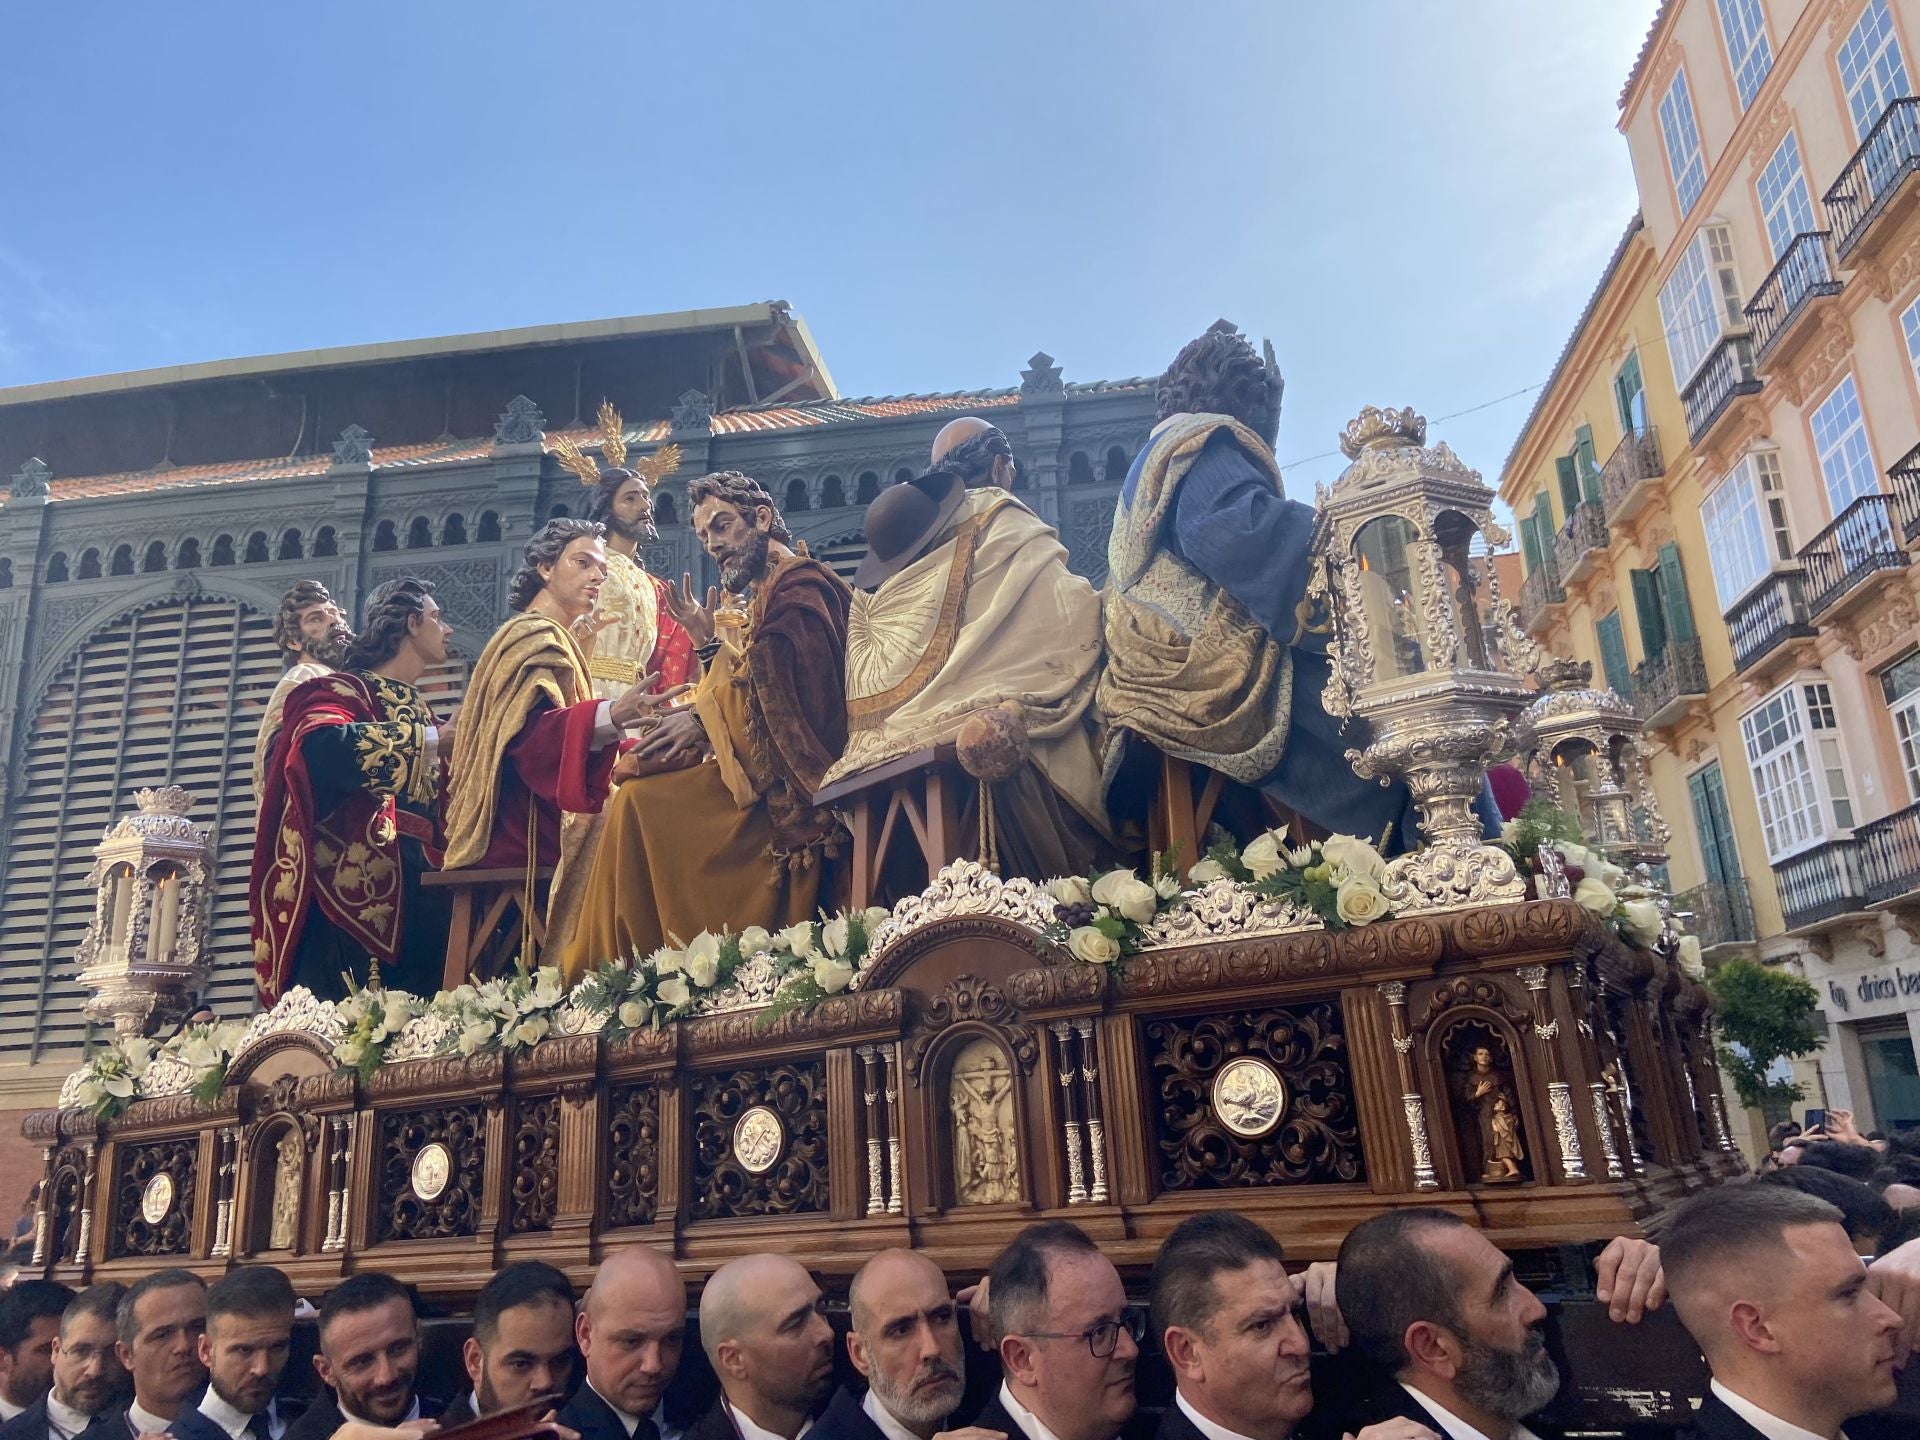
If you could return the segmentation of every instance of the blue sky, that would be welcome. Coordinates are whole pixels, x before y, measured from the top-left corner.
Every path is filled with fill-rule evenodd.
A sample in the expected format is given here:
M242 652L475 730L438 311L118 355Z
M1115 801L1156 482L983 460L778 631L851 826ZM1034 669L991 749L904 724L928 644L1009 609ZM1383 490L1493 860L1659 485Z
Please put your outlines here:
M465 3L99 5L16 6L8 21L7 183L0 192L0 385L234 356L781 298L805 315L845 395L1010 385L1036 348L1054 354L1071 380L1157 373L1183 342L1222 314L1274 341L1289 382L1280 449L1296 494L1336 475L1335 433L1362 403L1410 404L1437 418L1542 381L1636 203L1614 104L1656 0L1426 0L947 3ZM1526 394L1434 428L1492 481L1532 400Z

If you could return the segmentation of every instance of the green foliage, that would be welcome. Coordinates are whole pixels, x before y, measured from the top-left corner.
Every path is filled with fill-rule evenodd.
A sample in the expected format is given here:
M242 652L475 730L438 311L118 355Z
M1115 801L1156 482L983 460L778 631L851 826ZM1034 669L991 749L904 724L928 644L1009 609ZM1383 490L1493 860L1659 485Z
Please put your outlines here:
M1803 1098L1802 1088L1790 1081L1769 1081L1766 1073L1776 1060L1800 1058L1815 1053L1822 1044L1816 1021L1818 998L1815 987L1796 975L1742 958L1722 964L1707 982L1716 1002L1716 1021L1721 1042L1715 1050L1721 1068L1731 1078L1744 1105L1753 1106L1793 1102Z
M1506 827L1500 843L1510 852L1523 872L1530 867L1541 845L1551 843L1586 844L1578 819L1555 806L1546 795L1534 795Z
M1253 880L1252 872L1241 859L1240 849L1231 836L1222 831L1210 846L1206 857L1221 866L1233 880L1241 884L1251 884Z

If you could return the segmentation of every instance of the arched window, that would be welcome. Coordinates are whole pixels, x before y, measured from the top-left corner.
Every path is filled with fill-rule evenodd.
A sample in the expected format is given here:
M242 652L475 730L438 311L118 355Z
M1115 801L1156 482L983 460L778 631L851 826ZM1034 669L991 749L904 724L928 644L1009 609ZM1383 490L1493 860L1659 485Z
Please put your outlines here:
M234 543L231 535L221 534L215 537L212 547L210 562L212 566L229 566L235 563Z
M115 577L135 574L135 566L131 544L123 544L115 548L110 561L109 573Z
M879 477L874 471L864 471L857 477L855 499L856 504L869 504L877 497L879 488Z
M149 543L144 553L141 568L143 573L163 572L167 567L167 557L165 545L159 539Z
M678 521L677 504L673 492L661 492L655 496L653 506L653 516L656 527L676 525Z
M13 581L11 559L0 558L0 589L11 588Z
M199 542L196 538L190 537L182 540L175 564L176 569L184 570L198 568L201 564L201 554Z
M288 529L281 537L278 550L278 560L295 560L305 558L300 532L296 529Z
M270 558L268 537L265 532L257 531L248 537L243 561L250 564L267 562Z
M431 548L432 542L430 523L424 515L411 520L407 534L406 549L420 549Z
M481 543L493 543L501 540L501 534L498 513L489 510L482 512L478 523L477 540Z
M1083 452L1074 452L1070 459L1068 480L1070 485L1096 484L1096 477L1090 458Z
M1122 447L1115 446L1109 448L1106 454L1104 477L1107 483L1118 484L1124 482L1130 466L1130 459Z
M443 525L441 544L447 546L467 544L467 537L464 518L460 513L453 513L448 516Z
M846 504L843 481L838 475L829 474L822 480L822 509L843 508Z
M48 558L46 573L46 583L60 583L68 580L68 559L65 553L57 551Z
M312 553L315 558L333 557L337 555L337 533L334 527L322 526L315 534Z
M397 549L396 527L392 520L382 520L377 525L373 541L372 548L375 552L392 551Z
M794 477L786 483L783 511L789 514L808 510L812 507L804 478Z
M83 580L99 578L102 572L100 552L95 548L90 547L81 554L76 577Z
M909 482L913 477L914 473L911 467L901 466L895 470L893 477L893 483L897 484Z

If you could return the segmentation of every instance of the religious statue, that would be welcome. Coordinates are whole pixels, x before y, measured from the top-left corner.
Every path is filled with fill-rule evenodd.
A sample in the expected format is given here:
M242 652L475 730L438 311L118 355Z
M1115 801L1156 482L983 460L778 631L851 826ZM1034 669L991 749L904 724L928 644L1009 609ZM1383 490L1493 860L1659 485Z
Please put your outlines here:
M639 744L614 772L619 785L607 807L605 832L562 966L570 981L604 960L648 954L675 936L684 942L704 930L780 927L810 918L832 893L822 887L822 865L844 836L832 814L813 806L811 798L846 743L845 660L849 590L836 574L796 545L771 497L752 477L722 471L695 479L688 492L694 531L720 570L729 605L710 589L704 606L694 599L690 576L667 603L695 640L706 668L689 706L670 709L651 721Z
M353 638L344 615L323 583L311 579L299 581L282 595L275 621L274 640L287 665L269 698L256 737L252 766L253 791L257 805L264 795L266 772L273 746L282 728L286 701L297 686L332 672L342 663L346 648Z
M263 1007L297 984L330 1001L346 998L348 979L430 995L437 986L449 919L447 901L419 885L439 837L438 824L452 724L440 722L416 686L429 670L446 662L452 627L444 622L430 583L404 576L377 587L369 597L364 626L341 655L342 667L296 687L285 700L283 741L270 751L258 818L250 887L256 984Z
M983 1037L970 1042L956 1058L949 1076L949 1101L952 1118L952 1156L955 1202L961 1205L1018 1203L1020 1197L1018 1157L1012 1100L1012 1073L998 1045Z
M1498 1055L1492 1038L1474 1030L1462 1046L1466 1057L1464 1065L1454 1073L1453 1087L1463 1142L1467 1142L1469 1169L1477 1158L1480 1184L1517 1183L1525 1178L1520 1165L1527 1159L1512 1071Z
M300 1207L300 1187L304 1154L302 1139L297 1129L289 1126L282 1134L277 1144L273 1187L268 1248L275 1250L291 1249L295 1245Z

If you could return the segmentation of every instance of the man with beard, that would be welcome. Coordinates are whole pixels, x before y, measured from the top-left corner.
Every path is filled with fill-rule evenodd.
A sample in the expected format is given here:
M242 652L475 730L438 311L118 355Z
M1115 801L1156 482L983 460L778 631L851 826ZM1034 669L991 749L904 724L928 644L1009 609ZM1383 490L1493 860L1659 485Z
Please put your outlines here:
M771 497L755 480L734 471L703 476L689 486L693 528L721 572L730 603L721 609L712 590L702 606L687 576L668 606L694 640L707 667L689 706L668 711L648 728L608 808L605 833L565 965L569 979L610 958L648 955L672 936L690 939L705 929L779 928L811 917L821 899L823 860L838 847L839 825L810 799L847 741L844 668L850 591L834 572L796 548Z
M556 443L554 455L590 489L585 518L604 527L608 570L594 610L581 627L594 696L612 702L651 671L656 689L668 689L689 680L693 671L692 641L665 606L671 586L642 568L638 547L659 540L652 513L651 482L678 467L680 447L668 446L629 468L623 422L604 399L599 410L605 465L597 464L569 441Z
M95 1440L110 1435L108 1406L123 1395L128 1377L115 1352L117 1308L126 1287L111 1281L90 1287L69 1304L61 1318L53 1348L51 1388L40 1401L0 1427L0 1440L73 1440L84 1434Z
M642 1245L615 1251L601 1262L575 1323L575 1337L585 1362L586 1381L559 1415L559 1422L577 1432L582 1440L657 1440L658 1430L651 1417L678 1370L685 1335L686 1291L677 1267L669 1256Z
M0 1293L0 1423L14 1420L46 1396L53 1380L52 1358L64 1312L74 1299L74 1292L63 1285L47 1280L20 1280Z
M200 1359L208 1370L208 1387L197 1408L183 1410L170 1428L178 1440L282 1440L289 1420L276 1412L273 1399L289 1359L296 1295L284 1272L272 1266L252 1265L232 1269L207 1291L206 1326L198 1341Z
M324 1001L346 998L348 978L429 996L437 989L449 918L444 892L425 892L418 881L430 864L454 723L440 721L416 687L431 669L446 662L452 629L443 619L430 583L408 577L385 582L370 594L362 630L347 646L340 669L296 688L286 701L283 740L275 746L258 815L251 884L256 983L263 1007L270 1007L289 987L303 985Z
M463 1345L462 1359L473 1390L447 1407L440 1420L444 1429L548 1395L564 1393L572 1383L575 1352L573 1331L575 1296L572 1286L558 1269L542 1261L522 1261L501 1268L479 1293L474 1304L472 1332Z
M1345 1429L1398 1417L1415 1421L1449 1440L1534 1440L1535 1432L1520 1422L1553 1400L1561 1377L1545 1348L1545 1306L1515 1278L1511 1261L1465 1220L1435 1207L1418 1207L1375 1216L1351 1230L1338 1253L1336 1284L1339 1307L1355 1347L1393 1381L1356 1405Z
M207 1369L198 1352L206 1324L207 1286L191 1271L175 1268L154 1272L135 1281L120 1300L116 1316L116 1355L132 1377L133 1397L126 1409L116 1412L131 1438L170 1431L176 1418L191 1405L207 1381Z
M488 642L472 671L454 751L447 807L444 868L524 871L526 913L533 914L536 871L554 867L546 907L546 944L551 954L561 954L588 875L599 831L599 815L622 734L680 692L680 687L653 694L654 675L644 675L615 701L596 699L574 628L593 611L609 569L601 525L567 517L550 521L527 543L524 563L508 586L511 615Z
M991 1335L997 1344L1004 1377L998 1394L974 1420L975 1427L1004 1433L1011 1440L1114 1440L1135 1409L1134 1373L1146 1324L1141 1311L1128 1305L1118 1271L1085 1233L1068 1221L1045 1221L1026 1228L996 1259L986 1278Z
M702 1293L699 1309L700 1339L722 1390L713 1407L687 1431L687 1440L798 1440L832 1383L834 1332L824 1313L824 1298L809 1272L787 1256L759 1253L727 1262L714 1272Z
M287 654L287 667L269 697L256 738L252 774L256 803L263 794L269 756L281 728L286 700L299 685L329 673L339 666L352 635L342 611L323 584L315 580L301 580L283 594L276 617L274 633L275 646Z
M420 1358L420 1329L411 1296L404 1286L387 1274L369 1271L348 1278L327 1294L320 1308L317 1325L319 1350L312 1363L324 1389L289 1428L282 1440L326 1440L343 1424L351 1421L387 1428L413 1420L437 1418L443 1408L440 1402L419 1395L416 1388Z
M1778 1440L1787 1436L1841 1440L1843 1430L1877 1433L1882 1417L1856 1425L1847 1422L1893 1405L1897 1393L1896 1370L1905 1358L1900 1313L1876 1297L1835 1207L1814 1196L1779 1185L1726 1185L1694 1197L1673 1210L1661 1230L1664 1268L1677 1315L1704 1355L1713 1379L1690 1432L1694 1440ZM1887 1434L1913 1435L1912 1420L1887 1419Z

